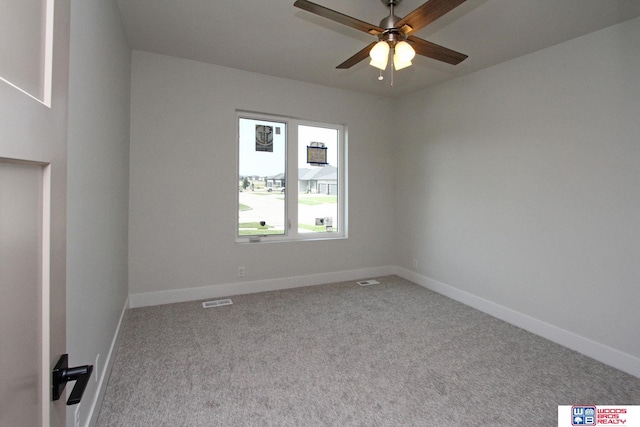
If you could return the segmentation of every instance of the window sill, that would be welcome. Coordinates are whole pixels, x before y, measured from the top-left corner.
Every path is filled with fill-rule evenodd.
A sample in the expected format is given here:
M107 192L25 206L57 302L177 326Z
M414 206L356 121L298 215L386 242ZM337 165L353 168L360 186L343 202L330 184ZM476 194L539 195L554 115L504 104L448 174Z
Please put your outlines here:
M312 242L334 240L344 240L348 239L348 236L338 235L340 236L320 236L297 238L285 237L263 236L255 236L259 238L255 241L253 238L241 239L236 239L236 244L252 244L275 243L307 242Z

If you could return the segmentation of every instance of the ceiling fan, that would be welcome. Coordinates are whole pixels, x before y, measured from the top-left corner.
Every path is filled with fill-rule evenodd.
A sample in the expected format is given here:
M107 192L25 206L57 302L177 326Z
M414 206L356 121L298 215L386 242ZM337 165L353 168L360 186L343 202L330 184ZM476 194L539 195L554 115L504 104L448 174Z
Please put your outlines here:
M403 0L381 0L383 4L389 8L389 15L382 19L379 26L368 23L306 0L296 0L294 6L328 19L378 37L378 41L370 44L336 67L340 69L347 69L367 58L371 57L370 65L382 70L386 69L390 50L393 49L393 69L398 70L413 64L411 62L416 53L420 55L455 65L467 58L468 56L417 37L411 35L455 8L467 0L429 0L402 19L394 15L394 8Z

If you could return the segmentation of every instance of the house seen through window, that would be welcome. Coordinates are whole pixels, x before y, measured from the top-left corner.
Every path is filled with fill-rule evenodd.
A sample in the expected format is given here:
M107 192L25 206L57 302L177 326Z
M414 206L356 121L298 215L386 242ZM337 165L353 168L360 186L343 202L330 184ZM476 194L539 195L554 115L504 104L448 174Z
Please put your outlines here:
M346 197L344 160L345 154L344 127L339 125L319 123L295 119L245 113L239 113L237 117L238 133L238 208L237 241L297 240L346 237L345 209Z

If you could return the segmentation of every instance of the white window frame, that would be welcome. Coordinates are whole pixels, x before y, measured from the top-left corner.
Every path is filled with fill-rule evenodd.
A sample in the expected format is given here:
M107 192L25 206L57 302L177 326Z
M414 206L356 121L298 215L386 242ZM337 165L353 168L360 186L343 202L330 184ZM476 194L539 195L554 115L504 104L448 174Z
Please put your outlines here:
M236 216L235 227L236 243L257 243L301 241L335 240L348 238L348 218L347 151L347 126L343 124L332 124L283 116L239 110L236 113L236 136L235 140L236 148L236 177L240 176L239 168L240 164L240 119L263 120L284 123L286 131L285 136L286 151L285 172L286 179L285 192L285 234L278 235L242 236L238 234L239 226L239 194L236 190L236 199L235 208ZM337 224L339 224L337 232L314 232L298 233L298 129L299 125L336 129L338 133L338 201Z

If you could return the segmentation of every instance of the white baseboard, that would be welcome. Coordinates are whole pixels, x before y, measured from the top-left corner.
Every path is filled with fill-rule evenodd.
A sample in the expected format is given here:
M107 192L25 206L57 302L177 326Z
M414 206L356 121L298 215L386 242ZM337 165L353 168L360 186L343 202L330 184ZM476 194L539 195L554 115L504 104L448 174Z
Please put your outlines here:
M396 267L393 273L412 282L507 322L556 343L635 376L640 378L640 358L631 355L532 317L521 313L445 284L401 267Z
M113 366L115 355L121 336L121 328L123 320L129 306L129 298L127 298L121 313L106 359L105 359L98 385L98 391L95 395L88 412L87 421L84 427L91 427L96 425L101 406L111 370Z
M346 281L357 280L394 274L395 267L389 266L372 268L298 276L264 280L243 282L215 285L203 287L131 294L129 295L130 308L133 308L199 300L245 294L294 288Z

